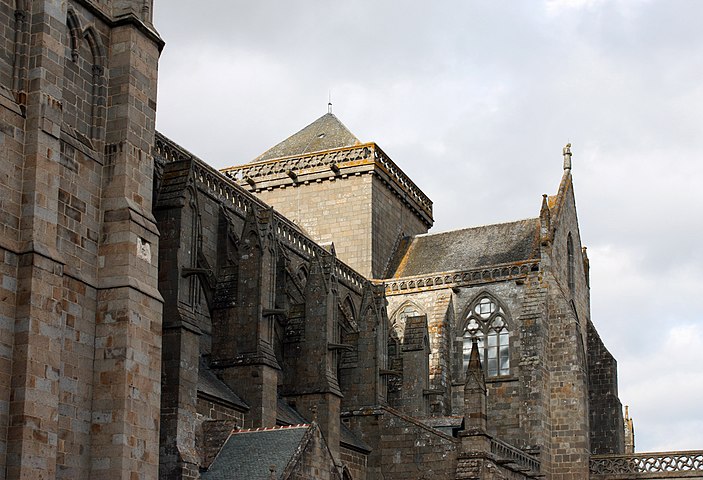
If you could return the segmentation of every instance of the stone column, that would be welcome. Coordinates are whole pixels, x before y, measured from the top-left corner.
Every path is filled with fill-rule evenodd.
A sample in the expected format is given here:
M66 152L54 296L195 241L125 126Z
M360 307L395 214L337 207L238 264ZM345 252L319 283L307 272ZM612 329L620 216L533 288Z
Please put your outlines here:
M62 345L61 339L65 317L61 306L64 261L56 249L58 210L58 179L62 114L61 108L64 46L63 31L67 10L64 1L33 2L28 21L32 41L37 47L30 50L28 62L31 81L26 84L26 111L22 181L22 210L20 222L17 280L17 304L15 320L7 453L7 479L53 477L56 473L60 358Z
M158 51L163 45L157 34L137 17L127 15L111 31L108 65L108 101L105 161L102 198L103 220L99 250L99 285L95 348L91 454L92 458L91 478L156 478L158 473L161 370L162 299L157 289L158 234L152 212L153 159L150 153L154 139Z
M339 463L340 419L341 395L336 374L336 365L338 352L334 347L340 342L336 315L337 309L337 287L334 275L334 255L322 253L323 257L315 257L311 262L310 271L305 290L305 316L304 339L301 345L300 355L295 368L295 380L285 385L286 398L294 402L296 407L307 419L317 421L334 458Z
M251 211L246 220L240 243L239 275L236 307L218 310L213 321L213 340L212 367L221 369L223 379L251 408L246 424L256 427L270 427L276 424L277 392L278 377L280 369L273 350L273 340L275 316L278 311L275 304L276 266L276 251L273 209Z

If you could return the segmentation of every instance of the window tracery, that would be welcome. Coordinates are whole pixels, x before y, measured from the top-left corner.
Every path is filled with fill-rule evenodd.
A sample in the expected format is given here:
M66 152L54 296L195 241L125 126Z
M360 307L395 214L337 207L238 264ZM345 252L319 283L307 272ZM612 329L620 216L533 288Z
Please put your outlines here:
M482 362L487 376L492 377L510 375L510 367L509 333L506 312L500 304L488 295L482 295L473 302L466 317L466 322L463 334L463 369L467 368L471 352L472 340L476 339L482 354Z

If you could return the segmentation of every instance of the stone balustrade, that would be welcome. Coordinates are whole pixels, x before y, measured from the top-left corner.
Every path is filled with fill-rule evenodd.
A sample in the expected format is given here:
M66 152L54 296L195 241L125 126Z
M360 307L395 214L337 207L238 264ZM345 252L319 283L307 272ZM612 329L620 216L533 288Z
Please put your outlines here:
M541 468L540 461L534 457L525 453L521 450L492 437L491 442L491 453L497 458L499 463L512 463L530 472L539 473Z
M590 471L592 475L603 476L598 478L643 478L703 478L703 451L678 451L672 452L640 453L625 455L604 455L592 456L590 460Z

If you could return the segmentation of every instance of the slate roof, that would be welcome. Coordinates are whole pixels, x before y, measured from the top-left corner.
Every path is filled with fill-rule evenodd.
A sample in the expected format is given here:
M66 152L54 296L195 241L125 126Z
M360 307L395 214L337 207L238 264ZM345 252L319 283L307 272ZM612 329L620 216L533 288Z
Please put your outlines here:
M240 409L249 410L249 406L242 400L226 385L220 380L216 376L207 366L205 362L201 358L198 374L198 382L197 389L206 395L225 402Z
M443 272L469 270L493 265L517 262L539 258L539 219L535 218L506 223L483 226L434 234L419 235L401 244L400 248L406 249L396 255L389 277L395 278Z
M298 155L361 144L360 140L347 129L336 116L331 113L327 113L293 135L268 150L255 159L252 163L260 162L293 155Z
M294 408L279 397L277 407L277 424L282 425L294 425L307 423L307 420ZM340 420L340 441L347 446L366 453L370 453L372 448L348 428Z
M346 446L362 452L368 454L372 451L372 448L365 442L361 439L347 427L346 427L344 423L340 423L340 442Z
M308 431L313 427L309 425L298 425L289 427L279 427L270 429L248 430L236 431L232 433L220 452L206 472L201 473L201 480L231 480L235 479L258 480L270 480L270 466L275 466L276 478L279 478L288 464L293 457Z

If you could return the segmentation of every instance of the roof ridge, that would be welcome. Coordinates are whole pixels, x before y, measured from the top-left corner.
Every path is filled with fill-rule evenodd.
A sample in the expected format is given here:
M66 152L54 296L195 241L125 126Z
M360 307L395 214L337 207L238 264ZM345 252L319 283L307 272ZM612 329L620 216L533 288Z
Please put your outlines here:
M529 221L534 221L539 220L539 217L528 217L521 219L510 221L495 223L491 223L473 226L469 227L465 227L454 229L446 230L438 232L430 232L422 234L413 235L411 238L426 237L445 234L450 233L470 230L487 227L496 226L506 225Z

